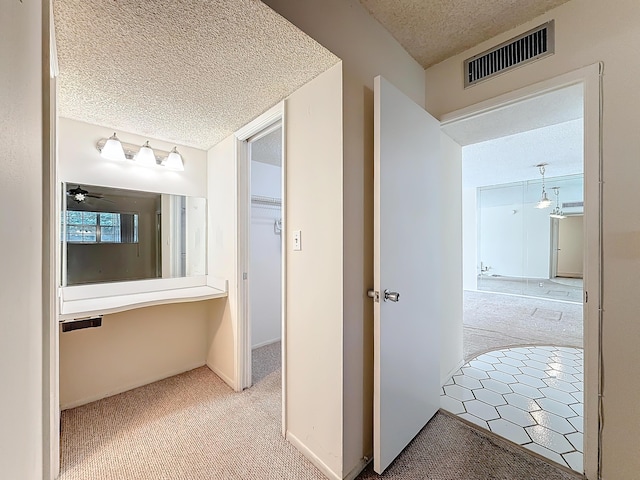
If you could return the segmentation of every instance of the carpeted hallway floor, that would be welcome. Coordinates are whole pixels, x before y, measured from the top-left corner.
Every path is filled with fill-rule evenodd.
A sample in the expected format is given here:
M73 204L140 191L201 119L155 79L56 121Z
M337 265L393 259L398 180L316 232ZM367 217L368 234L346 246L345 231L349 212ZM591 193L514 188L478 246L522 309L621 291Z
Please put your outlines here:
M205 366L131 391L63 412L61 446L61 480L166 480L325 479L320 472L281 436L279 348L277 344L259 350L254 357L254 387L241 393L235 393ZM401 480L429 479L474 480L569 479L581 478L548 463L444 413L438 413L381 478L369 467L357 478L364 480L379 478Z
M482 353L509 346L544 345L565 346L583 348L583 313L582 304L554 301L543 299L498 294L479 291L464 291L463 355L466 361Z

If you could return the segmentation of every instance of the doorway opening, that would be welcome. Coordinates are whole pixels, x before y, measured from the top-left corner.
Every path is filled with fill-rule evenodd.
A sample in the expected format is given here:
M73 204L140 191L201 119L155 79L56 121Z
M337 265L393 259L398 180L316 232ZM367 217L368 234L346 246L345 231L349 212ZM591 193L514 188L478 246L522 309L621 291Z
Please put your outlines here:
M548 82L545 87L512 94L508 102L496 103L442 124L444 131L463 146L463 206L464 364L443 386L442 407L534 452L580 473L597 470L597 411L593 408L598 389L599 344L592 341L599 328L597 306L584 303L583 285L599 293L600 277L598 240L588 252L583 249L587 238L598 238L601 227L598 186L600 158L598 150L591 148L599 137L597 114L588 120L587 111L599 106L598 77L593 70L590 84L584 71ZM585 452L594 452L595 464L589 457ZM548 194L548 205L539 205Z
M249 156L250 180L250 221L249 236L248 289L249 303L248 316L252 357L251 365L252 373L252 385L258 382L281 367L282 313L282 233L283 229L282 210L282 124L277 122L247 140Z

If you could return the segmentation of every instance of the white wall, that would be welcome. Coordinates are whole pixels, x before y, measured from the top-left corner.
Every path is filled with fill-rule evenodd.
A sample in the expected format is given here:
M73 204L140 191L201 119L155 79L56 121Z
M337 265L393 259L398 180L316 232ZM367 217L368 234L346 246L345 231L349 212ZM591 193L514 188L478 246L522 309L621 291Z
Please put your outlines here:
M477 277L479 270L479 261L477 257L478 253L477 216L477 189L475 188L464 188L462 194L462 211L463 219L462 223L463 243L463 286L464 290L477 290Z
M114 134L111 129L61 117L58 124L59 146L59 178L61 182L71 182L85 184L199 197L207 197L207 164L205 151L185 146L178 145L178 149L183 157L185 170L181 172L168 170L161 168L147 168L138 166L133 162L120 162L103 159L96 148L97 142L102 138L106 138ZM156 139L152 139L129 132L117 131L118 138L125 143L141 145L148 139L152 147L159 150L169 151L176 145Z
M636 159L640 144L637 127L640 122L640 99L636 80L640 74L640 63L636 61L640 42L640 4L635 0L621 0L614 2L591 0L572 0L559 7L513 30L451 58L426 71L426 102L428 110L438 116L599 61L604 61L603 92L603 168L604 184L603 203L604 233L603 352L604 372L602 477L607 480L636 477L640 467L637 446L640 442L640 412L637 399L640 394L640 384L628 380L640 376L640 350L638 346L640 324L637 320L640 303L637 286L640 282L640 218L633 213L633 206L640 203L640 191L637 187L637 180L640 176L640 163ZM555 19L556 54L465 90L463 84L461 64L463 60L548 20Z
M537 209L534 204L515 204L486 207L482 207L482 193L479 203L479 240L478 269L481 261L485 267L489 267L487 274L511 277L545 279L549 279L551 236L549 209Z
M3 2L0 17L0 123L0 137L4 152L2 172L0 179L1 218L5 234L0 235L0 246L4 273L0 290L0 373L3 394L0 403L0 477L33 480L43 478L43 400L42 395L43 309L41 280L44 274L42 256L42 213L43 209L42 184L43 143L42 136L43 115L42 108L42 2L17 2Z
M277 234L274 229L274 223L282 218L281 208L269 206L252 205L251 211L249 277L251 341L252 349L281 339L281 303L282 298L281 271L281 256L282 234ZM255 161L251 161L251 194L276 198L281 198L281 167Z

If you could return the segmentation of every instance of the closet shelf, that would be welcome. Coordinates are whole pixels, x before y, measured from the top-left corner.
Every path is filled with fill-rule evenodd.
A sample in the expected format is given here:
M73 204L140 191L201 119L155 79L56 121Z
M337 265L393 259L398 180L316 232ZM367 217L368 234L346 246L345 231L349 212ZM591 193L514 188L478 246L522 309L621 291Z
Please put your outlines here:
M251 204L254 205L266 206L281 207L283 201L279 198L265 196L255 195L251 195Z

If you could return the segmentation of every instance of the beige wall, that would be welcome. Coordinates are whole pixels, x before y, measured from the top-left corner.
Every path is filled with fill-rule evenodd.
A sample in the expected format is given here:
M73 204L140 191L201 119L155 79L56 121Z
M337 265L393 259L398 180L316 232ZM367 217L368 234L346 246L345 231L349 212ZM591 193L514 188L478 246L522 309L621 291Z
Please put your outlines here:
M342 477L346 477L360 468L364 457L372 455L373 381L373 309L371 300L366 297L366 291L373 286L373 82L375 76L382 75L420 105L424 106L425 82L423 70L377 21L355 0L304 1L288 0L265 0L267 4L343 60L344 153L343 176L343 221L344 231L343 246L344 266L343 274L344 290L343 347L344 360L343 437ZM462 359L462 338L456 336L461 327L461 317L443 319L442 333L452 354L443 358L442 370L449 371ZM453 283L447 286L447 291L454 291L457 287ZM446 314L455 316L461 305ZM459 352L460 358L454 361Z
M60 401L62 409L70 408L112 395L204 365L207 352L207 333L210 310L216 302L224 303L227 299L217 299L209 301L174 304L142 308L105 316L101 327L60 333Z
M559 251L558 255L557 276L564 277L583 278L583 260L584 248L583 215L574 215L558 221L558 247Z
M0 476L4 478L31 480L42 478L43 460L42 444L43 414L42 386L43 330L43 317L41 279L43 275L42 248L42 171L43 151L42 128L42 33L42 2L13 2L2 3L0 19L0 143L3 147L3 164L0 179L0 197L3 207L0 214L4 233L0 237L3 274L0 289L0 373L3 394L0 401Z
M207 365L235 390L240 385L237 370L237 281L237 210L236 163L235 155L236 145L235 135L231 135L208 151L208 192L210 205L208 223L208 270L217 277L228 279L229 285L229 294L226 300L212 305L208 342Z
M640 99L636 81L640 73L637 50L640 43L640 3L635 0L620 0L613 2L590 0L573 0L524 25L426 70L426 103L429 110L437 116L599 61L604 61L603 92L603 167L604 185L603 200L604 240L603 345L604 379L603 444L602 473L604 480L635 478L640 470L640 458L637 447L640 443L640 403L637 399L640 389L638 382L628 380L638 377L640 366L640 324L637 320L640 303L637 286L640 282L640 219L631 209L640 202L640 191L637 187L640 170L637 154L640 149L640 138L637 134L637 127L640 123ZM556 53L552 56L465 90L462 86L462 60L551 18L555 19Z
M448 301L441 302L442 308L440 314L441 322L440 335L441 339L440 348L440 374L441 382L443 386L463 363L463 320L462 241L462 147L445 134L441 133L441 144L443 159L441 167L440 199L447 199L447 205L440 205L446 209L446 214L440 216L441 224L435 231L441 238L442 250L439 254L445 266L440 280L441 296Z
M334 476L341 474L342 443L343 361L342 344L343 290L342 273L343 269L342 132L342 65L338 64L292 94L285 102L286 199L285 226L289 237L295 229L302 231L302 251L291 251L291 241L287 238L286 263L286 344L287 366L286 380L287 416L287 437L313 457L325 473Z

